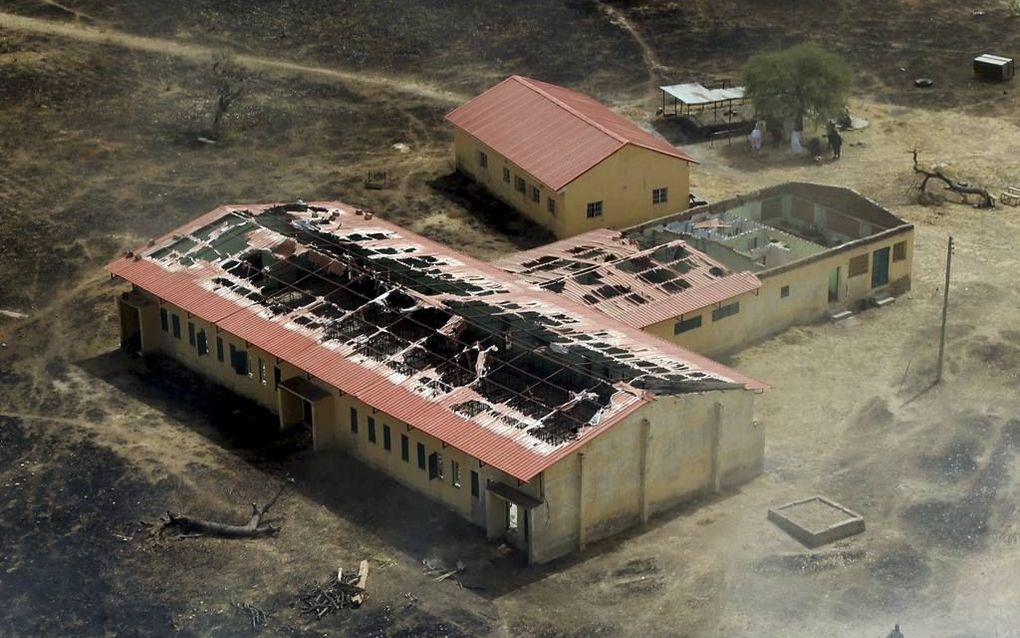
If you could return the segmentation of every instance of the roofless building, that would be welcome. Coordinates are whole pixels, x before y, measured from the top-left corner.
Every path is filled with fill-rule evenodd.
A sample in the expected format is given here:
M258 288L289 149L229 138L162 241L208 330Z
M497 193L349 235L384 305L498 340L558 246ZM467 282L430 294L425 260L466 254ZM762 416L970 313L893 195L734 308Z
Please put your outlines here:
M541 563L619 531L697 495L749 480L763 468L763 435L752 419L754 394L765 385L699 355L670 344L574 299L543 289L344 204L333 203L221 207L107 267L133 287L118 298L123 345L146 355L164 355L278 413L281 428L304 425L311 428L315 450L340 449L484 528L490 538L504 537Z

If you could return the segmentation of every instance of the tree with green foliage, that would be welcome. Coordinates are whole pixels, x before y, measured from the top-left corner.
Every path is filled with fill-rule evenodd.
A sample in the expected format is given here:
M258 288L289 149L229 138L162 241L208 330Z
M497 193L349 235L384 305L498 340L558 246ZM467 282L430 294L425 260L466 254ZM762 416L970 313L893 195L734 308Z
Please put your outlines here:
M793 117L798 127L802 125L805 117L818 121L835 117L842 112L852 81L853 73L849 64L839 56L826 50L814 43L802 43L786 50L756 54L750 58L743 68L743 79L747 95L760 117L783 119Z

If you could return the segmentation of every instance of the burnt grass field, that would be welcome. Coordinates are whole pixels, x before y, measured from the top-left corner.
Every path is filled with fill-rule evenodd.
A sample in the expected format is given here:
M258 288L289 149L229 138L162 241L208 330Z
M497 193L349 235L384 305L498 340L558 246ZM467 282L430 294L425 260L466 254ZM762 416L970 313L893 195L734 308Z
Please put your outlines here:
M9 0L0 4L0 309L28 316L0 316L0 606L0 636L243 636L253 631L234 603L254 603L269 614L262 636L632 636L884 635L899 621L908 636L999 636L1018 627L1016 570L1020 568L1018 490L1020 349L1016 346L1019 294L1012 282L1020 224L1011 208L980 212L959 204L920 208L910 195L909 151L914 148L998 189L1020 176L1015 86L974 82L969 59L985 51L1016 54L1020 28L1002 3L836 1L614 2L348 1L126 0ZM748 54L814 38L850 59L858 78L851 107L872 123L849 142L839 166L754 162L738 143L690 146L702 163L692 171L698 192L715 200L792 178L851 185L917 225L914 289L891 307L840 324L799 327L732 357L731 364L774 385L758 402L758 417L767 428L766 473L742 489L655 519L652 524L545 567L529 569L467 524L342 456L313 454L302 436L275 437L273 416L170 365L152 369L118 351L114 296L123 288L101 269L110 259L223 203L341 199L485 259L543 244L549 237L453 173L450 129L441 120L452 107L513 72L582 89L650 127L659 83L736 78ZM767 507L815 493L824 494L864 514L869 530L860 537L809 553L765 522ZM275 508L281 535L260 541L153 540L151 529L168 510L243 523L252 502L265 502L288 475L295 481ZM361 608L313 622L298 613L293 600L302 585L370 560L369 601ZM218 50L240 55L255 79L214 145L199 141L212 124L211 54ZM930 388L946 234L959 239L945 384ZM422 559L469 565L462 578L436 583L422 573ZM366 188L365 177L385 170L385 188ZM912 86L922 76L936 80L931 91Z

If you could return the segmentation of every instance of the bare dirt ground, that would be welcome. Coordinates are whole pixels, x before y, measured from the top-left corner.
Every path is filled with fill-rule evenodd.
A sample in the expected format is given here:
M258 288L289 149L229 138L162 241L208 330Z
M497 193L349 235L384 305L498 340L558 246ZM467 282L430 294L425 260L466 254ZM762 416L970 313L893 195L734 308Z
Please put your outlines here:
M1020 178L1020 111L1011 85L981 85L970 78L969 58L985 50L1016 53L1020 26L1001 4L933 1L754 2L514 3L513 11L482 2L314 2L16 0L0 3L0 308L29 314L0 321L0 525L0 635L250 635L252 631L231 603L251 601L270 612L263 635L435 636L883 636L898 621L908 636L1009 636L1020 627L1016 574L1020 565L1020 394L1020 291L1013 281L1020 221L1012 208L983 211L960 205L918 207L911 196L910 149L997 189ZM837 324L798 327L736 355L730 363L773 384L757 405L768 434L766 473L740 490L653 520L649 528L593 547L583 555L531 570L484 541L477 530L426 503L343 457L311 455L301 437L275 439L269 415L173 369L152 372L117 351L112 296L120 289L100 268L120 251L176 226L219 203L338 198L359 204L432 237L486 258L541 243L546 238L451 175L450 133L440 119L452 103L515 71L586 90L650 126L659 80L732 77L748 53L812 37L822 40L854 61L861 81L850 108L872 125L847 136L842 161L815 165L773 154L753 160L740 140L687 146L702 163L692 174L696 193L712 200L792 178L850 185L916 223L914 289L891 306ZM273 540L148 542L142 525L169 509L243 521L249 502L268 499L286 472L297 480L275 509L284 530ZM835 499L866 517L868 532L827 548L808 552L765 521L766 508L815 493ZM367 558L373 563L369 602L357 611L310 623L290 606L300 585ZM227 138L213 147L195 141L209 126L208 55L222 48L262 75L253 93L228 117ZM957 238L946 382L929 390L936 350L946 235ZM421 559L467 562L461 585L423 576ZM388 171L388 189L366 190L363 177L375 169ZM913 77L934 77L933 90L914 89Z

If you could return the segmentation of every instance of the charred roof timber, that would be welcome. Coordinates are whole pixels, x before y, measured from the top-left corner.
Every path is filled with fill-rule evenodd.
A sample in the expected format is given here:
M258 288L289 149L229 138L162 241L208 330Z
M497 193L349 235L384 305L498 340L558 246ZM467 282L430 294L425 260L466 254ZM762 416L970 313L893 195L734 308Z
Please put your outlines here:
M563 295L635 327L644 328L656 322L675 317L729 297L759 288L762 284L753 273L731 272L703 253L693 249L681 238L670 236L666 241L644 245L617 231L598 230L514 255L496 263L503 269L550 292Z
M675 394L746 385L751 381L693 355L697 363L633 330L602 327L605 321L562 303L556 295L532 291L503 272L341 205L289 205L227 209L203 224L158 243L143 256L167 272L183 276L217 297L244 308L270 324L307 338L325 353L336 353L379 378L446 408L450 413L491 430L523 433L537 446L557 447L619 414L628 406L648 399L644 393ZM653 267L643 272L653 283L682 277L668 265L698 256L683 247L648 252ZM611 283L592 290L601 296L644 303L629 287ZM618 258L619 251L581 250L600 265ZM593 268L595 263L567 264L563 268ZM125 267L117 273L130 280L130 271ZM552 262L539 259L538 268Z

